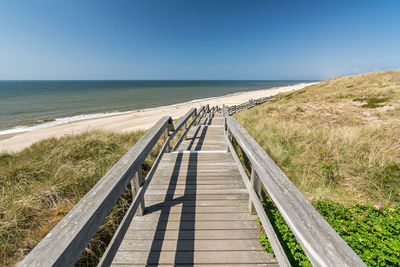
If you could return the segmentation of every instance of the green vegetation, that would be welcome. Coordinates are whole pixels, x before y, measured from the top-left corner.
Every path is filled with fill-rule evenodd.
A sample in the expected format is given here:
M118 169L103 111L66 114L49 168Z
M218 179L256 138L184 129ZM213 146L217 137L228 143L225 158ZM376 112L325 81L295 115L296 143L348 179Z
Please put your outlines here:
M137 132L122 134L99 131L94 131L79 135L41 141L18 153L12 154L0 154L0 186L1 190L0 201L0 266L13 265L25 256L68 212L122 156L134 144L139 140L144 132ZM103 252L106 245L111 239L131 200L132 199L128 188L88 246L77 265L95 265ZM160 148L159 143L145 162L145 171L148 171Z
M234 115L238 120L264 149L306 197L310 200L328 200L350 205L357 203L382 203L390 207L400 202L400 70L329 79L295 92L281 94L268 102Z
M400 266L400 108L400 71L392 71L331 79L319 83L305 88L299 91L281 94L264 104L236 114L235 116L299 189L311 202L318 211L360 257L369 266ZM293 266L312 266L304 252L272 201L268 199L264 200L265 210ZM273 252L263 231L259 241L264 244L267 251ZM239 148L238 153L246 169L250 169L249 162Z
M386 97L384 98L371 97L367 98L355 98L354 101L365 102L365 101L368 103L361 105L361 107L366 108L372 108L383 107L384 105L380 103L382 103L386 102L390 100L390 98Z
M345 206L337 202L316 201L312 204L317 210L338 233L360 257L368 266L400 266L400 206L396 206L391 208L367 205L361 205ZM298 242L276 207L271 200L266 200L264 203L265 210L277 234L290 261L293 266L312 266ZM260 226L261 233L260 242L264 245L264 249L271 253L273 252L264 232Z

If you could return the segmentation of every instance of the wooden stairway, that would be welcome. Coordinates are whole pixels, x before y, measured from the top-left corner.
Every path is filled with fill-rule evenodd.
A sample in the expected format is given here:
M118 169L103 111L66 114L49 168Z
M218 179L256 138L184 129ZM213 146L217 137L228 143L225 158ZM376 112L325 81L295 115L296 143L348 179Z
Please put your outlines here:
M258 242L260 234L258 229L257 216L249 214L248 205L248 193L232 156L227 150L224 134L223 116L219 113L207 114L200 120L198 125L191 127L186 139L182 142L176 150L164 155L145 194L146 209L143 216L135 216L131 222L128 230L113 260L112 265L119 266L171 266L175 265L190 266L206 265L211 266L278 266L277 262L272 254L266 253Z

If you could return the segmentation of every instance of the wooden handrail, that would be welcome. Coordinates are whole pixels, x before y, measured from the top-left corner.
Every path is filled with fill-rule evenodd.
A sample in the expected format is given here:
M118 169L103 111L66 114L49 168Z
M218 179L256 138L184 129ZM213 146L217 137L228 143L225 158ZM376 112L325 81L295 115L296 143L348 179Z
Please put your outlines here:
M174 132L170 135L172 140L173 136L174 137L185 124L190 118L191 117L196 114L196 109L194 108L192 108L177 122L174 128L175 128Z
M196 115L196 119L194 120L198 120L196 124L197 126L200 122L200 121L206 113L207 111L207 107L205 106L201 106L201 108L199 110ZM201 113L201 117L200 115Z
M227 116L226 119L228 135L232 135L235 139L252 164L255 171L265 187L268 193L305 252L311 263L315 266L366 266L359 257L337 233L292 183L268 155L242 126L232 117Z
M237 105L233 105L228 107L228 114L231 115L232 115L240 111L248 109L255 106L263 103L273 98L275 96L267 96L269 97L264 97L256 99L250 102L245 102L241 104Z
M100 265L107 265L118 247L121 236L126 230L127 222L131 220L143 200L143 196L160 161L169 146L171 140L186 123L190 118L196 114L196 109L192 107L178 123L174 126L170 117L164 117L149 130L114 166L84 197L67 215L19 264L19 266L32 266L55 265L72 266L80 256L87 244L122 193L149 153L159 138L167 129L172 130L165 142L156 160L143 183L136 193L133 201L116 232L101 260ZM199 111L198 116L205 110L204 105ZM193 119L192 123L184 130L187 131L196 119ZM95 202L99 206L94 206ZM119 179L117 175L121 175ZM64 237L68 234L67 238Z
M274 230L272 225L267 216L265 212L261 202L248 177L233 146L233 145L227 136L225 136L226 141L229 149L238 167L241 176L247 189L248 189L251 200L263 226L266 233L267 237L274 252L276 258L280 266L291 266L286 254L285 253Z
M106 174L75 206L40 242L17 266L73 266L82 253L86 246L124 191L132 178L139 168L165 130L171 127L172 123L171 117L163 117L112 167ZM135 199L134 204L139 203L136 201L143 191L139 191Z
M172 150L176 150L179 146L185 137L186 137L189 130L193 125L195 122L199 117L202 111L204 111L205 107L203 106L202 106L196 116L196 110L195 109L195 113L189 111L187 114L179 123L178 121L178 126L182 120L182 125L180 125L179 129L175 131L174 137L176 135L181 126L182 127L192 115L195 115L195 116L193 119L183 132L182 134L176 143ZM189 114L189 112L190 112L190 117Z
M137 210L151 181L156 170L163 156L166 151L169 144L172 139L189 118L196 112L196 109L191 109L178 123L176 128L173 134L169 135L158 155L155 161L135 197L118 228L115 233L107 248L99 262L98 266L108 266L111 264L114 257L122 240L128 229L133 217Z

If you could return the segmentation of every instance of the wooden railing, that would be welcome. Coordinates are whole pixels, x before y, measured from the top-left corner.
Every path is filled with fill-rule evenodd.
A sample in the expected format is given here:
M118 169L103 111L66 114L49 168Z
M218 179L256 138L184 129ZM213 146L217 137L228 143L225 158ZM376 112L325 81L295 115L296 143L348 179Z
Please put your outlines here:
M231 152L238 166L244 182L249 192L250 198L250 212L257 213L262 223L269 241L278 261L281 266L290 266L289 261L269 220L264 210L260 201L260 197L263 186L290 228L312 264L315 266L366 266L359 257L305 198L268 155L241 125L232 117L228 116L228 108L224 107L226 139L229 151ZM250 179L247 175L242 165L232 144L233 139L248 158L252 165Z
M144 194L164 153L170 151L170 142L185 125L181 138L185 137L190 127L203 116L208 109L208 105L200 108L198 112L193 108L174 126L172 118L167 116L159 120L106 174L44 238L17 266L73 266L80 256L89 242L126 188L131 183L134 199L117 230L100 262L100 266L108 266L127 229L130 221L134 215L142 215L144 210ZM142 179L142 164L154 146L163 135L165 139L163 146L145 179ZM193 118L189 124L189 118Z
M255 106L263 103L273 98L275 96L267 96L269 97L264 97L256 99L251 100L248 102L243 103L238 105L233 105L228 107L228 114L231 115L243 110L248 109Z
M18 266L72 266L77 261L87 245L126 188L131 183L133 200L130 206L100 261L99 266L109 266L134 216L142 216L145 205L144 195L165 152L169 152L172 140L178 133L182 133L173 149L177 148L182 140L186 137L191 126L197 125L207 112L219 112L219 107L211 107L207 106L203 106L198 110L192 109L174 125L171 117L164 117L155 124L112 168L21 262ZM260 199L262 191L265 189L289 226L311 262L315 266L366 266L363 262L305 198L267 154L238 122L234 118L229 116L228 107L222 109L225 123L225 136L227 147L234 159L249 193L249 209L251 214L258 214L279 264L283 266L291 266L275 231L264 210ZM145 159L161 137L164 137L163 145L147 176L143 180L142 166ZM251 163L251 173L249 178L236 152L236 147L240 147Z

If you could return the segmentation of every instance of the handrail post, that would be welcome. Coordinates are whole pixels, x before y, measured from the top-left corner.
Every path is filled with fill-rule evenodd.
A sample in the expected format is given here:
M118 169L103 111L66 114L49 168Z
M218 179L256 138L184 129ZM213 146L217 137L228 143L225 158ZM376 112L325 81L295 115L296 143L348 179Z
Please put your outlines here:
M165 142L168 142L169 130L167 127L164 132L164 138ZM170 148L169 143L168 143L165 149L165 152L168 153L170 152Z
M258 176L252 165L251 169L250 182L256 193L259 198L260 198L262 190L262 185L261 181ZM252 215L254 215L256 214L256 210L250 196L249 197L249 201L248 205L249 209L249 213Z
M231 132L230 133L229 129L227 129L226 134L229 141L230 142L233 144L233 136ZM225 151L229 152L230 150L229 146L228 145L227 143L227 150Z
M186 120L185 124L185 128L184 135L185 140L187 140L187 131L186 131L188 128L188 123Z
M143 177L144 179L143 172L142 165L141 165L131 181L132 199L134 200L136 195L138 192L142 183L143 183ZM144 214L145 206L144 197L143 197L140 202L140 205L137 210L136 215L141 216Z

